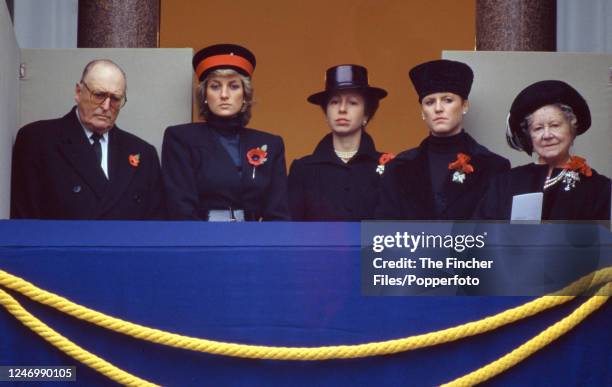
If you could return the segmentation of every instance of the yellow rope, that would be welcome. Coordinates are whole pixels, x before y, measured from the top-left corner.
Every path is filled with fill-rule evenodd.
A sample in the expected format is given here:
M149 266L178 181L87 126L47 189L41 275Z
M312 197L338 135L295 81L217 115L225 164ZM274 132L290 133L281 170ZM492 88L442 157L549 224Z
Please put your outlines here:
M31 314L16 300L2 289L0 289L0 302L6 310L22 323L51 344L70 356L82 363L99 372L118 383L129 386L156 386L156 385L132 375L118 368L112 364L79 346L49 327L44 323Z
M315 347L281 347L252 345L222 342L190 337L147 327L109 316L77 304L59 296L41 289L22 279L0 270L0 284L16 291L40 303L50 306L75 317L128 336L168 346L219 355L247 358L278 360L319 360L357 358L390 354L446 343L493 330L499 327L533 315L550 308L569 301L576 296L544 296L522 305L483 319L434 332L397 339L363 344ZM596 285L612 281L612 266L584 277L567 288L585 287L585 283Z
M481 320L434 332L399 339L355 345L313 347L284 347L262 346L228 343L189 337L150 328L115 318L79 305L64 298L43 290L20 278L0 270L0 284L21 293L33 300L52 307L78 318L111 330L137 338L164 345L213 354L246 358L285 360L319 360L363 357L390 354L441 344L482 333L533 315L550 308L567 302L576 297L562 295L544 296L519 306ZM573 313L516 350L500 359L501 363L494 362L467 376L476 375L464 383L471 384L486 380L519 362L571 329L591 313L607 301L608 296L594 296ZM585 276L556 294L578 294L586 290L612 281L612 266ZM608 295L612 290L608 284L598 292ZM3 297L0 301L8 310ZM28 316L22 322L27 325ZM528 350L520 349L527 346ZM505 360L509 356L511 360ZM99 368L93 368L101 372Z
M531 339L509 353L477 370L444 385L442 386L455 387L471 386L485 381L503 372L512 367L555 340L573 328L585 319L589 315L605 304L609 296L594 295L581 305L568 316L543 331ZM612 282L602 288L598 293L603 294L609 294L612 290Z

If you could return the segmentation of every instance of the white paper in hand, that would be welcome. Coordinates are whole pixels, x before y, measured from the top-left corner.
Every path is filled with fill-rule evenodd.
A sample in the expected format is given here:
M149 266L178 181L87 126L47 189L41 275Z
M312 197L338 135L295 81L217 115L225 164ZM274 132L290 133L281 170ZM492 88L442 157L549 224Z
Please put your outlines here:
M516 220L537 221L541 220L543 197L543 192L534 192L536 193L531 193L513 196L511 218L511 220Z

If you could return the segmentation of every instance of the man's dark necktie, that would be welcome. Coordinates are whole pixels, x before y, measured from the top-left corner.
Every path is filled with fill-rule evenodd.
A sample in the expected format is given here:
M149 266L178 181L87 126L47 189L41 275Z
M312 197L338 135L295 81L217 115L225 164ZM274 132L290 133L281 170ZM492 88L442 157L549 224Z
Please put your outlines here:
M97 133L93 133L90 138L94 141L93 142L92 146L99 166L101 166L102 156L102 150L100 140L102 137L101 135Z

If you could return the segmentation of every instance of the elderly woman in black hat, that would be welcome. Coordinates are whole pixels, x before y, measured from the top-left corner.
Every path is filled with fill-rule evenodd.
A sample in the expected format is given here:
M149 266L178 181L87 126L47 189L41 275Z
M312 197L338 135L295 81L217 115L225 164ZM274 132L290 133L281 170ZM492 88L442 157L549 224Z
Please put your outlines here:
M197 96L201 115L205 122L180 125L167 128L164 136L162 154L162 167L168 212L171 219L227 221L289 220L284 144L281 137L245 127L250 119L253 94L251 79L256 63L255 56L246 48L231 44L220 44L207 47L197 52L193 59L193 66L199 82Z
M320 141L312 155L306 156L293 162L289 174L289 200L292 219L300 221L357 221L365 219L372 219L377 200L380 176L384 170L384 163L394 156L378 152L371 137L364 130L373 118L379 106L379 100L387 95L387 91L368 85L367 68L356 65L338 65L327 70L325 90L308 97L307 101L321 107L331 132Z
M388 171L383 177L380 202L377 211L377 219L429 220L462 220L471 218L478 202L484 193L489 179L495 174L509 170L510 164L508 160L490 151L478 143L463 129L463 117L469 110L468 98L473 80L473 72L467 64L461 62L446 60L435 60L418 65L410 70L409 74L418 95L421 108L421 115L429 130L429 135L418 147L401 153L389 164Z
M587 103L580 93L567 83L557 80L546 80L532 84L520 92L511 105L506 136L509 144L514 149L525 152L531 156L534 151L537 157L537 162L513 168L511 171L496 178L480 205L476 216L481 219L568 220L610 220L611 183L608 178L599 174L589 166L584 158L570 154L571 147L576 137L588 130L591 124L590 110ZM518 212L518 207L532 207L531 211ZM538 193L541 195L524 195Z

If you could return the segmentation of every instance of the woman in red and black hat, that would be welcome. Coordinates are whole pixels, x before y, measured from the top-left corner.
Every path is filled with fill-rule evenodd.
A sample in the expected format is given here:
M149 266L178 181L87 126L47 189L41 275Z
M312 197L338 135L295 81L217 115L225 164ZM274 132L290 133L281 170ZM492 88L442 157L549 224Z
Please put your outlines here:
M294 161L289 172L289 198L292 219L300 221L357 221L365 219L372 219L377 200L380 175L384 170L384 164L391 155L385 155L381 161L382 154L376 150L373 140L365 131L367 124L372 120L379 106L379 100L388 95L385 90L369 86L366 68L356 65L338 65L327 70L325 90L308 97L307 101L322 108L331 132L322 139L314 150L313 154Z
M246 48L231 44L220 44L207 47L197 52L193 59L193 66L199 81L197 91L200 113L206 122L180 125L167 128L164 137L162 153L162 169L167 200L167 209L171 219L222 221L287 220L289 216L287 200L287 182L283 139L278 136L245 127L250 120L253 95L251 79L256 63L255 56Z
M587 103L580 93L567 83L557 80L547 80L534 83L520 92L515 99L510 109L506 136L510 146L531 155L534 151L537 157L537 162L513 168L511 171L496 178L478 209L477 217L481 219L568 220L610 220L611 182L607 177L599 174L587 164L587 160L576 155L571 155L571 147L576 137L587 131L591 125L590 110ZM535 205L536 210L519 213L517 208L513 208L513 203L523 202L528 206ZM531 193L541 193L541 195L520 196Z
M509 170L510 164L508 160L490 151L475 141L465 130L463 124L463 117L469 110L468 98L473 80L473 72L467 64L461 62L446 60L435 60L418 65L410 70L409 74L419 98L422 117L429 130L429 136L416 148L400 153L390 164L383 178L380 203L377 212L377 219L429 220L459 220L468 219L472 217L479 200L485 192L488 182L493 175Z

